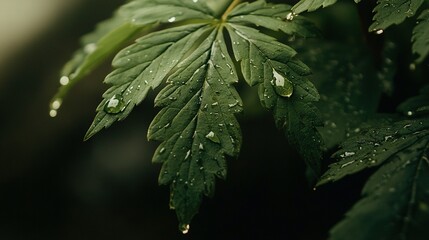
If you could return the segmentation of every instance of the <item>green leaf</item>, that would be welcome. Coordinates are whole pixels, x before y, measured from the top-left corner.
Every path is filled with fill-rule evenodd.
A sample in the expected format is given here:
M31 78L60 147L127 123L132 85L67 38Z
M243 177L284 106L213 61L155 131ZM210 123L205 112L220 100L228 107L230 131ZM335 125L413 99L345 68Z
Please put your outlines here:
M62 76L60 80L61 86L51 102L51 111L55 111L54 116L61 105L63 99L72 87L101 64L110 56L116 52L146 27L150 27L157 23L170 23L193 19L204 19L208 20L213 18L210 9L201 1L196 3L188 1L156 0L136 0L122 6L112 18L101 23L94 32L87 35L82 38L82 48L75 53L73 57L63 68L61 72Z
M87 35L82 38L82 48L78 50L70 61L66 63L61 72L60 87L58 91L53 98L51 102L51 110L56 111L60 106L63 99L72 88L84 77L96 68L115 52L116 52L128 41L139 32L140 32L142 28L125 22L121 15L117 13L114 17L98 25L97 29L93 32Z
M374 9L375 14L373 18L374 22L369 28L370 31L378 31L383 30L392 25L402 23L405 19L413 16L424 1L425 0L378 0L377 5Z
M305 11L310 11L308 12L314 11L320 8L321 7L326 7L335 4L337 0L300 0L299 2L294 5L292 9L294 13L298 14Z
M320 101L316 104L320 111L324 120L324 127L319 129L327 148L334 148L345 139L348 134L359 131L358 125L377 110L380 94L380 89L379 84L376 79L376 75L373 62L371 58L370 51L363 46L356 44L352 45L335 42L332 43L321 40L316 40L312 41L306 40L305 42L296 44L296 48L300 54L300 58L310 66L314 74L310 76L317 88L321 96Z
M321 147L321 138L316 127L321 125L318 111L313 102L318 101L319 97L317 91L311 82L303 77L309 75L310 71L308 67L298 60L294 59L296 53L293 49L254 29L244 26L230 24L226 27L233 43L233 50L236 60L241 62L241 67L243 75L249 85L254 85L259 84L260 94L260 98L263 106L273 111L276 123L279 128L284 128L287 136L290 143L296 147L312 171L317 175L320 171Z
M390 119L382 121L378 118L370 123L368 128L363 127L359 134L349 138L341 145L342 149L337 152L332 156L339 161L330 165L328 171L322 176L318 185L324 184L331 181L336 181L347 175L356 173L367 168L378 166L397 154L404 151L417 142L429 135L429 119L409 120L394 121Z
M404 102L398 106L398 111L408 116L416 116L427 115L429 112L429 85L427 85L420 90L420 95L411 98Z
M137 0L122 6L120 13L125 16L123 24L140 30L148 25L152 32L139 38L132 44L119 52L113 60L113 71L103 81L111 86L103 95L103 99L97 108L97 114L85 137L87 139L117 121L125 119L137 105L145 99L149 91L156 88L165 82L165 86L156 97L155 106L162 108L149 127L148 138L162 142L154 154L153 162L162 163L162 169L159 178L159 184L171 185L170 207L174 209L180 222L180 228L185 234L189 229L189 224L199 209L203 196L213 196L216 177L226 178L226 156L237 157L241 146L242 136L235 114L242 111L242 100L232 85L239 79L235 66L239 63L245 81L251 86L258 85L262 104L273 111L277 125L285 130L291 144L296 146L315 175L319 173L321 153L321 139L316 127L320 125L319 113L314 104L319 98L316 88L306 77L311 71L306 65L295 58L295 50L271 37L249 26L258 25L271 30L304 36L314 36L307 21L299 17L285 21L291 11L289 6L281 4L268 4L264 1L238 5L236 10L229 8L220 19L214 19L212 11L199 1L181 0ZM125 36L118 29L110 33L112 39ZM153 27L158 23L166 23L158 28ZM235 6L236 0L230 6ZM236 61L231 58L232 53Z
M228 22L240 24L250 24L263 27L271 30L283 32L290 35L295 34L304 37L314 37L319 36L319 31L311 22L300 16L295 16L292 12L290 6L285 4L269 4L262 0L251 3L243 3L237 6L228 16Z
M229 55L221 28L215 28L206 38L187 58L182 61L168 78L168 84L158 95L155 101L156 105L163 108L153 121L149 129L148 136L151 140L163 141L154 155L153 162L163 163L159 180L160 184L171 184L171 193L170 206L175 209L183 230L185 230L193 217L198 211L203 195L212 196L216 177L226 178L226 170L225 155L237 156L241 145L241 134L239 126L234 114L242 111L242 102L236 91L231 85L238 80L232 61Z
M418 22L413 31L413 35L412 39L413 43L412 50L413 48L413 53L418 54L419 56L416 61L421 62L426 58L429 53L429 9L425 9L418 18Z
M113 61L113 65L116 69L106 77L105 82L114 85L103 94L104 99L97 108L98 113L93 123L86 134L85 139L89 138L104 128L109 126L116 121L125 119L135 106L141 102L146 96L149 90L158 87L169 73L193 46L193 43L197 41L207 30L204 24L196 24L172 28L149 34L137 40L136 43L126 48L119 52ZM120 98L122 103L119 111L109 112L109 106L117 102L115 98Z
M427 135L423 138L421 138L405 148L388 157L389 161L380 168L368 181L363 190L363 199L358 202L347 214L345 219L334 227L331 231L331 240L341 240L345 239L356 240L380 239L399 240L425 240L429 235L429 229L427 228L429 221L429 139ZM417 120L412 124L419 124Z

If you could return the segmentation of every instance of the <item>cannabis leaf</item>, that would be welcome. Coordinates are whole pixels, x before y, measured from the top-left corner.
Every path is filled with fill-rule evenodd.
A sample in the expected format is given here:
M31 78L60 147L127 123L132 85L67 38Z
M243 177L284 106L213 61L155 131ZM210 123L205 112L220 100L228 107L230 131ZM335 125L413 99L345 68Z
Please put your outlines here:
M370 31L374 31L383 30L392 25L401 23L407 18L413 16L424 1L425 0L378 0L377 5L374 9L375 14L373 19L374 23L369 27Z
M429 233L426 226L429 221L429 193L427 189L429 182L429 119L416 119L403 126L411 133L406 135L399 133L400 129L396 128L401 124L395 124L392 128L398 129L397 135L385 140L391 144L385 143L381 144L384 148L375 148L374 151L383 151L384 153L377 153L369 160L368 151L362 150L351 157L352 152L343 152L343 158L351 158L349 162L343 163L342 168L353 168L355 172L359 167L353 162L352 158L363 166L367 166L373 162L377 163L387 161L367 182L362 192L363 197L347 214L346 218L331 230L331 240L350 238L354 240L375 239L411 239L415 240L426 239ZM410 130L414 124L417 128Z
M145 99L149 91L165 84L155 99L155 106L162 108L149 127L148 138L162 142L154 154L153 162L162 163L159 184L170 185L170 207L175 210L180 223L180 230L185 233L189 230L189 224L199 209L203 196L213 196L216 177L226 178L226 156L237 157L241 146L241 131L235 115L243 110L242 100L232 85L238 81L241 72L245 81L251 86L259 86L262 105L273 111L277 125L284 129L291 144L295 145L314 174L319 174L322 142L316 127L321 125L320 115L314 103L320 99L316 89L306 76L310 74L310 69L296 58L296 51L272 37L261 32L261 28L296 36L309 37L317 36L320 32L303 17L291 15L291 6L283 4L269 4L262 0L241 4L233 0L223 14L215 13L200 1L178 0L135 0L121 7L115 16L96 29L94 33L85 38L84 43L91 44L92 51L82 54L82 49L66 67L65 75L79 80L109 55L117 51L132 38L137 38L135 42L118 52L112 62L114 69L104 80L110 87L103 95L103 99L97 108L97 114L85 137L87 139L117 121L125 119L135 107ZM235 69L239 63L241 71Z
M421 62L426 58L429 53L429 9L425 9L418 18L418 22L413 31L413 36L412 38L413 44L412 48L414 53L418 54L419 56L417 60L417 62Z
M383 122L378 119L367 123L359 134L348 139L342 144L342 149L333 155L340 160L336 163L332 164L329 169L322 177L319 184L323 184L329 181L336 181L348 174L352 174L369 167L382 165L371 177L366 184L362 192L363 198L347 213L346 218L331 230L331 240L350 238L354 240L375 239L426 239L428 232L426 226L429 221L429 192L427 188L429 181L429 118L423 117L402 120L395 117L386 117ZM429 105L429 100L426 96L428 89L424 88L419 96L410 99L400 105L399 110L408 110L407 115L411 117L418 116L410 111Z

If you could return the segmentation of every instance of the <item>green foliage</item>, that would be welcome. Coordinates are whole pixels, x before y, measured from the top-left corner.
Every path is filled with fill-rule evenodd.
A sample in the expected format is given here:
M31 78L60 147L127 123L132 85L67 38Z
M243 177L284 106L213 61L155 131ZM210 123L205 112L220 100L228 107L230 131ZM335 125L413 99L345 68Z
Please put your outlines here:
M413 43L413 52L419 55L417 62L421 62L426 58L429 53L429 9L425 9L421 14L418 19L418 22L413 31L413 35L412 39Z
M82 47L63 68L60 89L51 103L51 116L55 116L68 90L76 83L111 56L115 55L112 64L114 70L103 81L110 85L97 109L96 117L85 136L88 139L117 121L123 120L147 97L150 90L161 88L155 99L155 107L162 108L149 126L148 139L161 142L153 157L153 162L163 164L158 183L170 186L170 208L175 210L183 233L188 232L190 222L198 212L204 196L213 196L216 178L225 179L227 174L226 159L238 157L242 142L240 126L236 118L246 107L234 86L242 81L255 88L262 106L272 112L277 127L283 130L290 145L295 148L307 165L310 178L319 178L318 186L335 181L370 168L378 168L366 184L362 194L363 198L351 209L346 218L332 229L330 239L426 239L428 232L423 226L429 222L429 195L426 187L429 183L428 147L429 143L429 86L422 88L420 95L410 98L398 106L397 111L402 114L376 114L383 93L393 94L398 56L397 40L390 37L385 29L415 15L424 0L379 0L374 10L374 23L368 28L378 34L386 33L386 40L382 49L370 48L367 38L355 38L348 42L330 42L320 37L320 30L307 19L297 14L332 5L338 1L301 0L294 7L284 4L272 4L261 0L249 2L233 1L219 1L221 11L210 9L203 0L134 0L122 6L111 19L99 25L94 32L82 38ZM412 33L412 50L418 57L412 68L424 61L429 52L428 10L423 10ZM335 161L321 177L322 155L341 147L332 157Z
M407 239L420 240L427 239L429 232L427 225L429 218L429 194L428 190L429 180L429 145L428 130L427 127L417 141L409 140L413 143L403 148L393 147L397 151L390 154L374 156L377 161L387 161L384 165L373 174L366 184L363 190L363 199L358 202L347 214L346 219L341 222L331 230L331 239L359 239L363 240L370 239ZM367 156L358 152L357 155L362 159L367 159ZM420 125L421 121L415 120L412 124ZM399 139L395 138L392 141Z

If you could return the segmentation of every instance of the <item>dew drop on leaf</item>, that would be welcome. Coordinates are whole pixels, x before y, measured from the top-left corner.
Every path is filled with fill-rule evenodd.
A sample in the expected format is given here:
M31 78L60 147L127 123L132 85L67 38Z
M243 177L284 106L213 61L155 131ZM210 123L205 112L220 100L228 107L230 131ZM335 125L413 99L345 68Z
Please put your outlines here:
M68 85L70 81L69 77L65 76L63 76L59 79L61 80L59 81L62 86Z
M289 12L286 17L286 20L291 21L294 19L295 15L295 13L293 12Z
M94 43L90 43L84 46L84 52L88 54L90 54L94 52L97 48L97 45Z
M49 116L53 118L57 116L57 110L52 110L54 109L50 110L49 115L51 115Z
M179 230L184 234L187 234L189 232L190 226L189 224L182 224L179 226Z
M382 34L384 31L383 29L379 29L378 31L377 29L375 33L378 35Z
M123 111L125 107L125 104L123 98L120 94L116 94L106 101L104 108L104 111L109 114L117 114Z
M176 21L176 17L172 17L168 19L169 20L167 21L171 23Z
M277 94L283 97L291 97L293 93L293 87L292 82L291 82L283 76L278 73L274 68L273 70L274 79L273 83L275 90Z
M210 131L205 137L213 142L218 143L220 143L220 141L218 137L217 137L213 131Z

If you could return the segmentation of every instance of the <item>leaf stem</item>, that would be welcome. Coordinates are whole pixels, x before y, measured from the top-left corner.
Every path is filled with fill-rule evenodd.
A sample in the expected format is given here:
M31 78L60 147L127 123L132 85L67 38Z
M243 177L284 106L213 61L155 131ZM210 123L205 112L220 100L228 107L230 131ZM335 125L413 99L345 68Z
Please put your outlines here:
M225 11L222 16L221 19L222 22L225 22L227 17L232 10L242 1L240 0L233 0L226 10Z

